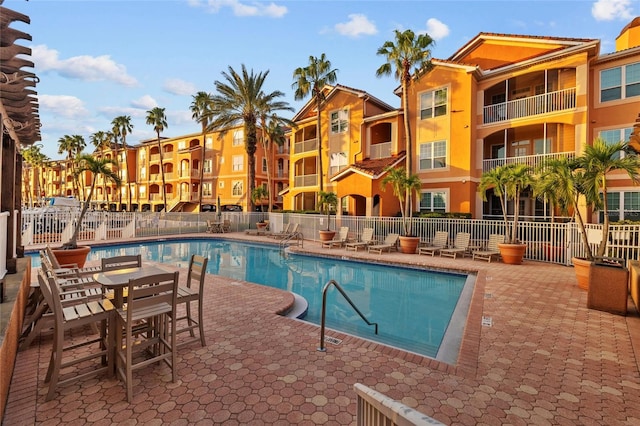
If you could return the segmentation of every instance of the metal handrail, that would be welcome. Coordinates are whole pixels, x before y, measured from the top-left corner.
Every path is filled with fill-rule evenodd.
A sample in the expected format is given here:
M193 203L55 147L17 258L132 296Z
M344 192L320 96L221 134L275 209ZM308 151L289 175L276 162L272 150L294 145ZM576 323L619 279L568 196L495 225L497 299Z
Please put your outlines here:
M301 246L303 245L304 237L302 233L303 232L298 231L294 232L289 235L288 235L281 240L279 244L280 248L284 248L285 244L286 243L294 239L298 240L298 241L302 242Z
M336 281L333 279L326 283L322 291L323 295L322 305L321 320L320 345L317 351L327 351L324 345L325 331L325 325L326 303L326 296L328 288L332 285L342 294L345 299L362 319L370 326L375 326L375 334L378 335L378 323L372 323L365 317L348 296L342 288Z

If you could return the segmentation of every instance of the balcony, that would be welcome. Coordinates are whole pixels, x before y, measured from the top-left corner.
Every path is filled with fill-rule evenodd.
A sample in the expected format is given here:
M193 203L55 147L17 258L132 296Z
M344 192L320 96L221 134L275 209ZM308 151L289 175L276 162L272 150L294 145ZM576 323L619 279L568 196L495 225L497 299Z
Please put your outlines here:
M483 160L483 172L491 170L497 167L509 164L525 164L533 168L537 168L545 162L552 159L566 158L571 159L575 158L575 152L567 152L522 156Z
M349 167L348 165L341 165L339 166L330 166L329 171L329 175L332 176Z
M376 159L387 158L391 157L392 142L386 142L374 144L370 146L370 159Z
M316 150L317 152L318 146L318 142L317 138L313 138L315 139L311 139L300 142L296 142L294 146L294 152L297 154Z
M296 176L294 180L295 184L295 188L296 187L315 186L318 185L318 175L316 174L312 174L310 175L306 175Z
M160 160L160 154L151 154L149 157L149 161L152 162L159 162Z
M487 124L528 117L543 114L576 108L576 88L570 88L557 91L496 104L488 105L483 108L483 123Z

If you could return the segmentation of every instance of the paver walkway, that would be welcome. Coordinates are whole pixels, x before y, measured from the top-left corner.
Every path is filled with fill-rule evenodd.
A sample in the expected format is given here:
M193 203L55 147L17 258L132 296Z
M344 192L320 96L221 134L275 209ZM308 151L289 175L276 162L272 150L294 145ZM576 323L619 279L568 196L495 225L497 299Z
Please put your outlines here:
M91 379L61 389L55 400L44 402L44 378L52 341L45 333L32 347L19 353L3 424L162 424L355 424L356 399L352 384L361 382L446 424L505 424L640 425L640 318L634 309L627 318L586 309L586 292L577 288L572 268L533 262L517 266L460 259L445 259L403 254L372 255L337 249L322 249L318 243L305 242L303 251L434 266L442 268L478 270L478 277L458 364L454 366L330 331L328 335L344 339L340 345L327 344L327 352L318 352L319 330L317 326L275 315L293 302L292 296L279 290L208 275L206 298L207 348L194 344L179 351L178 382L171 383L169 369L156 365L134 374L134 403L127 404L123 387L116 379L103 378Z

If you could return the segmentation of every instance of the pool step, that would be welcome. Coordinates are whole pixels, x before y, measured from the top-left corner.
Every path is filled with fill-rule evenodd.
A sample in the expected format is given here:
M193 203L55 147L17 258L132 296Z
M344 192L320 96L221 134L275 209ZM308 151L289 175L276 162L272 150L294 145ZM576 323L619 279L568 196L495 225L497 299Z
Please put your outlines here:
M292 292L294 296L294 303L291 308L284 316L291 318L302 319L306 316L308 309L308 304L307 300L303 297L297 294Z

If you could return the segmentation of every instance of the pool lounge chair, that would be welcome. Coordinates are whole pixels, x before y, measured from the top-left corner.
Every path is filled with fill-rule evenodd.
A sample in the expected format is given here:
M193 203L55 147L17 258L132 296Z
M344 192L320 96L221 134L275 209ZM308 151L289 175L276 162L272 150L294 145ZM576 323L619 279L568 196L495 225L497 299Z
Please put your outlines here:
M358 251L359 248L367 249L367 247L375 242L375 240L373 236L374 230L373 228L364 228L361 236L359 241L347 242L344 247L348 250Z
M397 243L399 238L399 234L392 233L387 235L384 241L380 244L372 245L367 248L369 253L375 252L381 255L383 251L388 251L389 253L392 249L397 251Z
M278 238L284 235L289 233L291 229L294 224L290 222L288 223L287 223L283 230L278 232L272 232L269 236L273 238Z
M447 243L448 239L448 232L444 231L437 231L433 239L429 245L418 248L418 254L425 255L429 255L433 257L436 254L440 252L440 250L446 248Z
M283 239L291 237L293 235L298 232L299 225L298 223L291 224L291 226L288 226L288 230L286 230L281 233L276 234L272 235L274 238L279 239Z
M486 260L490 263L493 258L498 259L500 258L500 254L499 249L497 245L504 242L504 235L496 234L490 234L486 249L482 250L474 250L472 253L472 259Z
M332 248L335 247L341 247L347 242L348 238L349 227L341 227L339 231L337 236L336 236L331 240L322 242L322 247Z
M440 256L450 257L457 258L459 255L463 257L467 252L469 248L470 238L470 233L463 232L459 232L455 237L454 246L450 248L440 249Z

